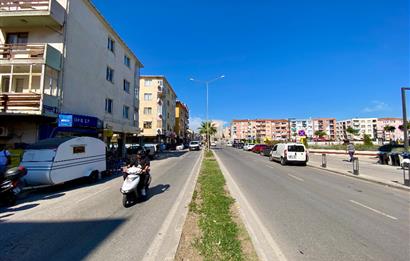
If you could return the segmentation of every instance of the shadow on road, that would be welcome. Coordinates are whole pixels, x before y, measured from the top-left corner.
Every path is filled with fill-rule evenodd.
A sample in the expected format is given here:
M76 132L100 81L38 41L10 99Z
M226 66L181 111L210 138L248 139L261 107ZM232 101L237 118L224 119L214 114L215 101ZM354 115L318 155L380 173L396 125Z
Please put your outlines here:
M181 157L182 156L186 153L188 152L186 151L166 151L168 152L161 153L157 159L155 160L161 160L169 158Z
M150 193L149 198L151 198L155 196L163 193L168 190L171 186L169 184L163 185L164 184L159 184L155 186L150 188Z
M126 220L124 219L108 219L106 220L72 221L50 222L10 222L1 224L2 232L0 236L1 243L0 247L1 255L1 260L83 260Z

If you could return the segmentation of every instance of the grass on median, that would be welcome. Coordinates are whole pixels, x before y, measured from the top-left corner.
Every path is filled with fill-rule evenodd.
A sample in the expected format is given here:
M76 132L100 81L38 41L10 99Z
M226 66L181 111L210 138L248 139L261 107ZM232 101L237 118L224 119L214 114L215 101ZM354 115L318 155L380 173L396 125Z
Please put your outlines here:
M198 182L200 186L199 195L193 195L200 197L201 201L200 205L191 206L193 211L198 211L199 215L199 227L201 231L201 236L195 244L198 249L205 260L245 260L241 245L239 238L240 229L233 219L230 209L234 201L225 191L225 180L211 151L206 152Z

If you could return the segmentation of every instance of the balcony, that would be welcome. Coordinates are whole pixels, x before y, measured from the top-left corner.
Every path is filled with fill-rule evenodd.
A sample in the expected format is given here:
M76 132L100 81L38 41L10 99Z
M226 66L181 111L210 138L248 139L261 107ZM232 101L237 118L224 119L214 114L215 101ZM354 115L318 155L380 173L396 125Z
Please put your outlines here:
M59 70L61 69L61 63L62 55L58 50L47 44L0 44L0 66L6 65L23 64L46 64L54 69Z
M0 0L0 27L13 27L36 26L45 26L60 27L63 25L65 17L65 9L55 0Z
M28 93L0 93L0 113L19 114L40 115L55 116L59 113L58 98L56 97L44 94Z

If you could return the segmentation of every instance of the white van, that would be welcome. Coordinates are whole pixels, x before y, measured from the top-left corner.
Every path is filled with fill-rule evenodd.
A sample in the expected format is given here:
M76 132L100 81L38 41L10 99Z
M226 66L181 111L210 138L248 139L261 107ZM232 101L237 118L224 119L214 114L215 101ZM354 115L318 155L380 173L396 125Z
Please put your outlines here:
M274 146L271 151L269 159L272 161L278 161L283 165L285 165L289 163L300 163L305 166L307 166L306 165L308 161L308 153L304 145L303 144L295 143L282 143Z
M25 151L22 158L21 165L26 167L28 172L24 179L28 185L53 185L84 177L89 177L90 181L96 181L100 173L106 170L106 147L104 142L98 139L90 137L65 137L61 138L53 138L42 140L28 147Z

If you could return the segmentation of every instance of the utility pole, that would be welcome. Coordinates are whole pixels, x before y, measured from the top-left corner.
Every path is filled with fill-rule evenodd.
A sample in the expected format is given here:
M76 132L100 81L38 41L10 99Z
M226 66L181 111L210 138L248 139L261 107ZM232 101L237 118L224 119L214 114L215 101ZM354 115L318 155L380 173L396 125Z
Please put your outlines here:
M408 125L407 117L406 98L406 90L410 90L410 88L408 87L402 87L401 89L402 103L403 119L403 123L404 141L404 145L405 151L408 151L409 143L408 136L408 132L407 123Z

